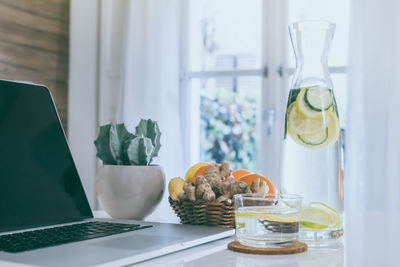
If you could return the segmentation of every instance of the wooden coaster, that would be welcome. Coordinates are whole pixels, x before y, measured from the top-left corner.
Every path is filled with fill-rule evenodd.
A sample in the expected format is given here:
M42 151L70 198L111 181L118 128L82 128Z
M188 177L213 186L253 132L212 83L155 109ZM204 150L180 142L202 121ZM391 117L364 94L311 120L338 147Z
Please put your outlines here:
M298 241L290 245L280 248L265 248L251 247L243 245L237 241L233 241L228 244L228 249L232 250L232 251L250 254L269 255L283 255L301 253L307 251L308 247L306 243L300 242Z

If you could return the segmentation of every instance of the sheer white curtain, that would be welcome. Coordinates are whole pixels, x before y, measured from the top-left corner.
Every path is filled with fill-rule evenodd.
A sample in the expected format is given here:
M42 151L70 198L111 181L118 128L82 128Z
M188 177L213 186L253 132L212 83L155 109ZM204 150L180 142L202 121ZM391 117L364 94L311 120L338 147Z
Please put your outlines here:
M169 206L168 199L167 184L171 178L184 175L184 167L182 163L183 147L181 135L179 71L179 13L179 0L118 0L118 1L102 1L102 29L103 37L101 41L104 49L101 49L103 61L100 68L100 122L105 123L112 121L122 121L126 123L128 128L133 131L140 119L150 119L158 121L161 132L161 147L158 158L153 163L163 166L166 176L166 184L165 193L159 207L146 219L156 221L162 221L177 222L178 220Z
M125 56L123 86L123 120L130 126L136 125L141 118L150 118L158 121L162 134L161 138L162 146L156 162L163 166L166 176L166 182L173 177L184 175L182 163L183 148L181 135L179 80L179 0L132 0L130 3ZM168 203L166 190L162 201L158 208L148 219L150 220L177 221Z
M400 16L400 0L352 0L349 65L348 124L346 155L345 201L347 261L348 266L398 266L398 262L393 262L393 258L398 252L398 245L400 218L400 106Z

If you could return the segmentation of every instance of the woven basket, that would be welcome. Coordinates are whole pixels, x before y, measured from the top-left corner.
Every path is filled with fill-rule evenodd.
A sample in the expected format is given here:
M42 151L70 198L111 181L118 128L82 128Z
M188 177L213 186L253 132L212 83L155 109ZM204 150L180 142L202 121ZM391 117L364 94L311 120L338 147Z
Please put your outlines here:
M198 201L174 201L169 196L169 201L171 206L180 219L182 224L202 225L215 226L225 228L235 228L235 213L234 206L228 206L223 203L214 202Z

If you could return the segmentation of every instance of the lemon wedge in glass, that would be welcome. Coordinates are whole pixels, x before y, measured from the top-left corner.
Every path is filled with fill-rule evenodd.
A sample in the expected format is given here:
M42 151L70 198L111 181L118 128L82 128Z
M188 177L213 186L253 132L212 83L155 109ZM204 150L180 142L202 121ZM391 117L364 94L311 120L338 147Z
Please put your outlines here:
M248 209L246 209L242 211L237 211L236 210L235 215L237 219L249 218L264 219L269 221L278 222L284 222L288 223L299 222L300 218L300 214L299 212L280 213L279 210L275 210L275 214L268 213L267 209L263 210L258 208L253 210L246 208ZM288 208L286 208L286 212L287 212Z
M313 202L302 208L301 215L300 226L304 229L321 230L329 228L342 228L342 221L341 217L337 211L329 206L323 203L319 202Z

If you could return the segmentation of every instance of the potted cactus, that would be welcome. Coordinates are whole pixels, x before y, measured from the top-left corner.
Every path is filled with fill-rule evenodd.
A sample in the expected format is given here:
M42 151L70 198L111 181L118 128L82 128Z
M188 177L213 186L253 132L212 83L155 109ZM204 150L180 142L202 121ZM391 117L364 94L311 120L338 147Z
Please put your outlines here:
M119 124L110 124L101 126L98 136L94 143L97 150L97 157L103 161L103 165L99 167L96 177L96 191L98 199L106 211L111 217L121 219L134 219L141 220L146 216L154 209L161 199L164 188L164 172L160 166L151 164L154 158L157 157L161 146L160 141L161 134L157 122L142 119L135 129L135 133L129 132L123 123Z

